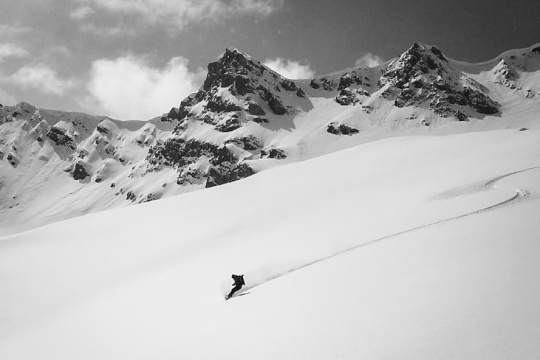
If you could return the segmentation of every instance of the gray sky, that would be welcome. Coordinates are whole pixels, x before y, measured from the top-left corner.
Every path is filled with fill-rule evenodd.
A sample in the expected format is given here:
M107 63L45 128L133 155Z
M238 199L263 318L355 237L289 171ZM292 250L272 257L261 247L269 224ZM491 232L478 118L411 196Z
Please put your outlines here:
M507 50L529 46L540 42L540 0L493 0L489 1L383 0L378 1L320 0L2 0L0 24L0 104L12 105L19 101L27 101L39 107L87 112L125 119L147 119L168 111L202 83L208 63L214 60L228 47L235 47L266 63L290 78L320 75L356 65L369 65L398 56L417 41L438 46L447 56L459 60L473 62L487 61Z

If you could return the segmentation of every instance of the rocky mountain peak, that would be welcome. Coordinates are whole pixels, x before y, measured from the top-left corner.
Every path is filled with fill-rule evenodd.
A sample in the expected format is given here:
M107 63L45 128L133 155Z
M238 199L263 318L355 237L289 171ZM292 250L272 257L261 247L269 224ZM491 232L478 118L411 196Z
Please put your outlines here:
M233 88L237 94L242 95L253 90L248 87L250 78L262 76L266 69L261 63L253 59L248 55L235 49L226 49L225 53L216 60L208 64L208 75L204 82L203 87L204 91L209 91L213 86L226 87L233 85Z
M248 55L235 49L226 49L225 53L216 60L208 65L208 73L203 85L199 91L189 96L181 102L179 108L174 108L166 115L162 116L162 121L182 120L187 118L196 119L215 126L216 130L223 132L230 132L240 127L243 121L251 121L269 123L268 117L263 117L269 112L274 115L285 115L294 111L294 106L287 103L291 96L286 95L292 93L294 97L304 98L305 94L293 81L284 78ZM185 126L181 123L175 130L178 135Z
M487 89L471 78L467 76L460 70L453 67L437 47L419 43L415 44L394 61L387 66L380 80L379 85L386 88L382 96L388 100L394 100L394 105L398 107L412 106L427 107L439 115L444 117L453 116L460 121L465 121L475 114L479 117L498 113L500 105L488 96Z
M222 67L240 69L253 70L253 67L262 67L260 62L249 55L237 49L233 48L227 48L225 51L216 61L209 64L209 68L217 65L218 64Z
M32 105L26 102L21 102L13 106L5 106L0 107L0 125L4 122L8 122L18 120L26 120L31 118L35 116L37 109Z
M248 55L235 49L226 49L225 53L216 60L208 65L208 74L203 85L197 93L192 94L182 101L179 106L162 117L161 121L179 121L171 135L151 147L147 159L149 164L141 171L146 172L165 167L177 168L179 175L176 183L180 185L204 184L208 187L236 180L255 173L244 160L264 157L283 158L287 156L282 150L265 146L264 139L252 134L245 136L246 132L259 134L270 128L274 130L290 127L292 117L302 109L308 109L313 106L302 89L293 81L279 75ZM194 138L190 136L192 128L204 128L206 132L220 141Z
M389 64L383 74L381 81L384 84L389 82L399 88L403 88L411 79L415 79L423 75L434 74L443 78L448 71L448 61L437 47L418 43L416 43L406 51L396 60Z

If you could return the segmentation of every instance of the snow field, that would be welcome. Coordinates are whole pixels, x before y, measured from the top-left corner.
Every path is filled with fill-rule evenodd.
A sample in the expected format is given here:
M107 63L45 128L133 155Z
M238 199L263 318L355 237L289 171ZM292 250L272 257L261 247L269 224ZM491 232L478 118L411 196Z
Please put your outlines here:
M502 130L440 137L400 137L373 142L311 160L270 169L242 181L137 206L87 215L0 239L0 359L194 359L225 358L274 359L278 358L341 359L533 359L538 355L540 282L539 268L540 195L540 131ZM245 274L249 294L226 301L222 297L231 287L230 273ZM525 195L508 204L485 211L475 212L515 197L518 189Z

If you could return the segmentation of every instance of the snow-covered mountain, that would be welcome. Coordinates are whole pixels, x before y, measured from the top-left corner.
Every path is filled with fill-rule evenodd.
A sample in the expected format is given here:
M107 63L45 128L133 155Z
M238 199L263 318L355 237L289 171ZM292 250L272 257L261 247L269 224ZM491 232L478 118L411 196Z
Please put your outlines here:
M0 232L9 233L84 214L153 200L235 181L272 167L308 159L379 139L404 135L437 135L513 127L525 128L538 126L537 115L540 111L540 45L509 51L490 61L478 64L463 63L448 58L436 47L417 43L397 58L373 68L353 68L308 80L289 80L279 75L248 55L230 48L218 59L208 65L208 75L200 90L181 101L180 106L159 117L146 121L119 121L105 117L40 109L26 103L0 107Z
M302 81L285 80L246 55L231 49L209 67L209 75L201 91L183 100L180 107L147 122L123 122L101 117L39 109L27 104L2 107L0 178L0 360L83 359L445 359L537 360L540 353L540 240L540 204L539 47L511 51L483 64L468 64L450 60L434 47L418 44L398 58L373 69L353 69ZM231 288L231 274L243 274L247 285L230 301L223 298Z

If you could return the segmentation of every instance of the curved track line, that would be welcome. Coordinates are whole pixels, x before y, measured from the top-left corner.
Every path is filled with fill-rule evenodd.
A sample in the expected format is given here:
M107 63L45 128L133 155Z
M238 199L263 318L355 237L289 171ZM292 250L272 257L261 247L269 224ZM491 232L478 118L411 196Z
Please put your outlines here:
M357 249L363 247L371 245L375 243L395 237L412 232L425 228L437 225L492 210L509 204L519 199L524 199L528 197L529 193L523 189L512 189L516 192L513 196L505 200L486 207L449 218L416 227L382 237L342 250L338 252L312 261L266 278L263 280L255 284L246 286L236 294L240 294L275 279L315 264L343 254ZM495 189L495 185L498 181L517 174L539 168L540 166L533 167L513 172L497 177L488 181L482 186L482 190L488 190Z

